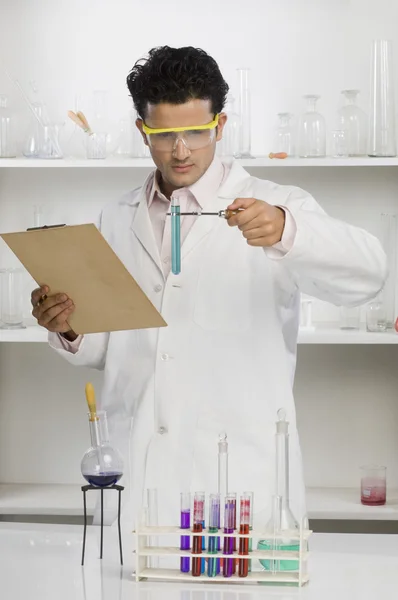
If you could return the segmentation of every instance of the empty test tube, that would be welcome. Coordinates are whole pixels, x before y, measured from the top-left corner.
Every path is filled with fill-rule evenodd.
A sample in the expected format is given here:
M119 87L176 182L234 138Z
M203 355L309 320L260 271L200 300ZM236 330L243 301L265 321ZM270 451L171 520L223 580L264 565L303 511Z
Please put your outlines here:
M190 529L191 523L191 493L181 493L181 500L180 525L181 529ZM181 557L180 564L180 568L181 572L185 573L189 573L190 569L190 557ZM186 536L182 535L180 541L180 550L190 550L190 535Z

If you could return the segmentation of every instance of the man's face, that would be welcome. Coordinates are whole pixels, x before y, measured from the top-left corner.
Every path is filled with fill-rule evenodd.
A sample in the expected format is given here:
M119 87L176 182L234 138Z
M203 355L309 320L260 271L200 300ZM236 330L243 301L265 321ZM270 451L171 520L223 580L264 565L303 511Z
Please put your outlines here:
M211 142L202 148L191 150L185 145L183 140L177 137L174 148L166 151L153 148L148 142L147 136L142 132L142 120L137 119L137 126L143 135L144 141L149 146L154 162L161 174L164 182L170 191L194 184L205 173L212 162L215 154L216 142L222 138L222 130L227 119L226 115L220 114L219 123ZM154 105L148 104L144 123L149 127L155 129L169 129L181 127L193 127L207 124L213 121L214 115L211 111L211 103L207 100L194 99L179 105L164 103Z

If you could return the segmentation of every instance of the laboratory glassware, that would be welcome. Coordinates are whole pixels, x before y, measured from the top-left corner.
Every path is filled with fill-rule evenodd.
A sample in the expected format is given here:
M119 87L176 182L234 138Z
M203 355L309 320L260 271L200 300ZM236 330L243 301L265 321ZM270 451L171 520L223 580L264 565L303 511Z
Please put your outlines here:
M251 154L251 105L250 82L250 69L243 68L237 70L238 74L239 88L239 147L237 156L240 158L253 158Z
M220 525L220 494L210 494L209 519L209 533L213 534L218 532ZM218 559L214 558L209 558L208 563L208 577L215 577L218 573ZM218 550L217 537L213 535L209 535L208 540L208 554L217 554Z
M299 551L299 542L289 538L289 532L295 531L299 531L299 525L291 510L289 500L289 437L288 428L289 424L286 418L286 411L283 409L279 409L277 415L275 442L276 462L275 470L276 476L276 493L274 497L280 498L280 515L273 506L273 513L266 529L271 533L270 539L260 540L258 543L258 550L270 550L274 549L275 543L275 536L272 536L275 530L275 523L277 519L280 524L279 528L281 533L281 538L278 544L279 550ZM284 559L280 561L280 570L285 571L298 570L299 566L298 560L292 560ZM271 561L262 559L260 562L264 569L271 570L272 566Z
M21 268L0 269L1 303L1 324L0 328L5 329L20 329L25 328L23 321L23 303L24 281L24 277L27 273Z
M112 155L121 158L126 158L130 156L130 125L128 119L121 119L119 122L119 130L118 137L116 143L116 148Z
M309 298L300 298L300 328L308 331L312 331L316 328L313 326L312 315L312 310L313 300Z
M191 493L181 493L180 520L180 528L190 530L191 524ZM181 557L180 562L180 568L181 572L185 573L189 573L190 569L190 557ZM186 536L182 535L180 539L180 550L190 550L190 535Z
M93 133L86 137L86 155L87 159L105 159L107 154L107 133Z
M331 133L332 150L331 153L332 157L337 158L345 158L349 156L348 151L348 140L347 131L343 130L333 130Z
M396 267L397 239L397 218L395 214L381 213L381 239L383 247L387 257L388 275L383 289L380 295L380 298L384 305L386 314L387 329L393 329L395 318Z
M203 531L204 514L205 494L201 492L196 492L194 496L194 513L193 532L200 533ZM192 560L192 575L196 577L201 575L202 569L202 559L195 556ZM202 554L202 536L196 534L193 538L193 543L192 554L197 555Z
M236 494L228 494L225 500L224 521L224 525L223 530L225 535L224 538L224 546L223 551L224 555L232 555L234 546L234 537L228 537L228 534L234 534L234 520L236 512ZM223 573L224 577L230 577L234 574L235 568L235 562L234 558L230 559L223 558Z
M345 104L338 112L339 128L345 132L347 155L351 157L365 156L367 152L368 118L366 114L357 104L357 97L360 90L343 90L341 93L345 96Z
M86 398L89 409L89 425L91 440L91 446L84 455L81 462L81 471L83 476L90 485L101 488L108 487L114 485L119 481L123 474L123 461L120 454L110 443L108 430L107 415L105 411L97 411L96 406L95 393L92 384L88 383L86 386Z
M137 116L135 111L131 111L130 114L130 156L134 158L145 158L150 157L150 153L149 146L145 144L143 136L139 130L136 125Z
M275 146L274 151L276 154L281 153L285 153L289 157L293 157L295 152L294 147L294 134L293 129L290 122L293 116L293 115L287 112L282 113L278 113L279 123L275 133Z
M223 111L227 116L227 120L222 133L222 139L217 144L217 153L219 156L232 157L239 155L239 147L240 139L239 135L240 127L240 117L235 111L235 99L232 94L228 94L226 104Z
M226 432L219 435L218 448L218 492L220 496L220 501L224 507L225 499L228 493L228 441ZM223 526L223 522L221 517L221 526Z
M370 465L372 466L365 466L361 467L361 502L363 505L374 506L378 506L385 505L386 501L386 466Z
M368 332L382 332L386 331L387 327L386 311L385 310L384 303L377 299L367 305L366 312L366 327Z
M255 493L247 491L243 492L243 497L247 497L249 499L250 503L250 515L249 528L249 532L252 532L253 528L254 495L254 494ZM253 540L251 536L249 539L249 554L252 550L252 546ZM251 559L248 561L249 565L249 573L251 570L252 563Z
M39 156L41 141L41 133L42 127L38 119L32 117L24 143L22 153L27 158L38 158ZM39 103L35 103L31 105L33 110L39 119L42 119L43 115L43 105Z
M360 330L360 311L359 307L340 307L340 330Z
M43 126L40 130L40 134L39 141L40 139L38 157L44 159L63 159L63 154L59 142L59 135L63 124L49 124Z
M149 527L158 527L159 523L158 520L158 492L156 488L150 488L146 490L147 494L147 501L146 524ZM150 568L158 568L159 564L159 556L150 556L148 562ZM155 547L159 545L159 541L158 537L151 536L148 540L148 545Z
M171 269L173 274L179 274L181 270L181 238L180 209L180 203L178 198L172 196L171 201L171 243L172 265Z
M250 531L251 509L250 505L251 497L250 495L242 495L240 501L240 526L239 533L242 535L249 535ZM249 554L249 538L239 538L239 555L246 556ZM239 559L239 577L247 577L249 570L249 559Z
M321 96L315 95L305 95L304 98L307 103L307 111L300 117L298 135L298 156L304 158L312 158L325 157L326 153L326 124L325 119L317 110L317 102Z
M11 114L8 107L8 98L6 95L0 94L0 158L14 158L16 155L16 148L14 119Z
M393 55L392 42L387 40L375 40L372 47L371 62L370 107L368 155L374 157L392 157L396 156L395 101L394 95L393 64Z

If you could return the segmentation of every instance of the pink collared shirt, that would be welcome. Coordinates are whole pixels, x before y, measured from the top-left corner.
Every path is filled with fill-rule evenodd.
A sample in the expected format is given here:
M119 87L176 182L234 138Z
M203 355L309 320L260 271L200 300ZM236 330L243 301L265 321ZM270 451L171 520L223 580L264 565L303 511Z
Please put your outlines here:
M163 267L164 274L166 279L171 269L171 241L170 220L166 215L170 208L170 200L166 198L159 188L158 177L158 172L154 172L147 185L146 194L148 205L148 211ZM202 209L206 200L210 197L217 197L219 188L225 180L229 172L229 168L216 156L204 175L195 183L191 186L173 191L173 197L178 198L180 202L181 212L190 212ZM274 258L282 257L293 247L296 231L296 224L290 212L284 207L280 207L285 211L285 225L282 240L270 248L263 249ZM181 221L181 244L183 243L195 221L199 217L191 216L182 216ZM82 337L81 335L74 342L70 342L61 336L58 336L61 347L73 353L77 353Z

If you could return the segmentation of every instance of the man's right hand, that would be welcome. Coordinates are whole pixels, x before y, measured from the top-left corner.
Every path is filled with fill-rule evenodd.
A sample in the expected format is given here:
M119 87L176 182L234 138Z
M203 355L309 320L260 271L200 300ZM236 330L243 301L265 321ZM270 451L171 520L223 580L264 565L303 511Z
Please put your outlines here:
M75 308L72 300L65 294L48 295L50 290L47 286L43 286L34 290L31 295L31 302L33 307L32 314L37 320L39 325L47 329L48 331L62 334L68 341L73 341L79 336L69 327L68 320Z

